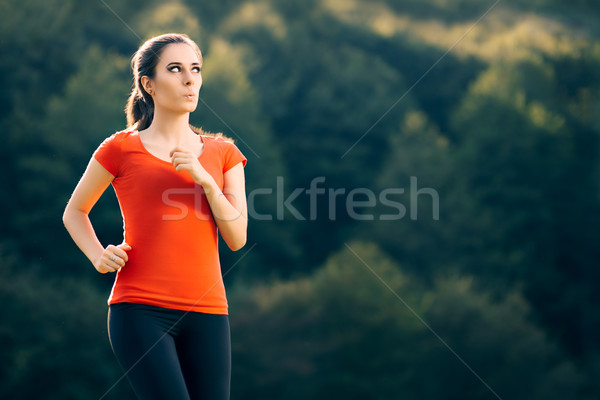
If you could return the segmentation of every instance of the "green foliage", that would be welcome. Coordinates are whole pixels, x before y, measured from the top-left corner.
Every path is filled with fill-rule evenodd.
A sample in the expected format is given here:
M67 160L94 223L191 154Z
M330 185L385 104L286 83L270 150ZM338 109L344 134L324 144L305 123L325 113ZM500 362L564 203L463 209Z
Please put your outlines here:
M205 43L205 34L197 18L185 4L179 1L159 2L153 7L148 7L136 16L132 23L134 31L144 40L161 34L173 32L184 32L202 48Z
M232 321L235 374L234 396L241 399L262 398L303 399L307 398L394 399L400 392L405 399L437 398L493 398L491 389L503 398L526 399L554 399L579 398L583 377L577 369L530 319L530 308L517 292L497 301L487 293L476 290L471 279L455 277L438 278L432 287L424 286L401 270L374 245L353 242L344 250L332 256L320 270L306 278L251 288L237 287L232 296Z
M526 65L518 65L510 69L505 66L493 66L476 81L456 114L455 127L464 137L457 157L462 175L458 178L474 199L464 217L464 223L454 221L454 227L468 225L475 228L462 237L472 243L477 240L463 264L467 268L489 257L487 263L490 269L487 275L522 281L526 291L544 319L569 321L575 325L575 310L583 306L574 304L569 292L561 290L565 279L573 274L572 268L576 265L579 273L587 279L597 276L593 262L586 257L596 253L596 244L586 239L573 243L572 237L588 232L592 235L599 217L598 213L595 176L596 160L589 150L597 147L597 136L585 130L578 131L567 125L568 116L559 112L555 99L560 99L551 92L553 72L551 67L533 62ZM488 219L479 219L475 226L467 215L484 215ZM547 307L548 297L554 297L553 303L559 308ZM561 330L561 334L570 336L572 332ZM572 282L576 286L587 285L583 282ZM573 338L566 340L576 346Z
M471 277L452 277L437 278L435 285L423 298L430 306L424 317L431 322L431 326L444 340L481 379L503 398L528 399L569 399L582 398L585 377L552 340L531 320L531 310L525 299L517 292L511 292L499 299L479 289ZM484 388L471 382L473 378L452 367L457 358L438 355L432 363L440 390L445 392L448 398L490 398Z
M290 171L290 177L299 184L306 185L316 175L326 176L333 184L350 185L366 185L373 176L363 169L363 165L379 166L381 156L371 148L385 147L389 127L406 106L403 102L394 111L393 116L380 123L369 135L362 137L388 108L394 104L401 93L407 89L400 74L384 61L348 43L339 43L327 37L321 37L322 31L310 32L302 27L288 27L288 43L277 43L271 53L263 55L254 69L252 78L261 89L262 101L269 112L276 130L285 136L282 151L287 162L291 165L302 165L310 160L312 169L296 168ZM290 66L276 61L282 58L293 60Z
M45 236L32 236L28 234L37 226L51 226L63 233L61 216L69 195L85 168L93 151L107 135L123 128L124 122L122 99L127 97L130 80L128 76L128 61L120 55L104 51L94 45L81 57L78 70L66 83L64 93L53 97L48 101L45 119L36 122L39 127L36 148L19 157L18 170L22 178L19 184L20 206L27 211L15 217L23 251L43 255L47 263L69 264L72 259L76 266L82 262L80 257L69 259L64 254L75 256L70 250L74 247L64 234L65 241L48 242ZM98 218L94 220L99 236L103 238L112 231L117 233L120 226L119 213L115 200L106 203L108 193L97 208Z
M456 239L451 236L455 233L447 222L457 211L449 203L449 194L460 189L456 185L456 178L453 174L453 162L449 151L451 147L450 141L428 117L424 112L417 110L410 110L391 139L389 150L375 186L379 192L390 189L401 190L402 193L390 195L389 199L400 204L401 210L380 203L376 213L378 221L367 228L364 223L354 229L348 237L359 237L365 240L374 240L396 259L403 260L406 268L411 268L424 279L430 279L434 270L442 264L446 267L452 263L447 252ZM437 200L431 195L433 189L437 195Z
M98 398L119 380L122 372L111 351L106 330L106 295L84 280L58 276L52 279L43 279L20 263L14 255L6 254L6 247L3 243L0 247L0 299L6 306L3 314L4 322L0 332L3 349L0 353L0 398L36 399L42 396L46 399L81 399ZM131 391L124 382L115 386L108 399L132 397Z
M413 351L424 335L423 327L395 297L381 285L376 276L348 250L331 258L325 267L312 276L296 280L251 288L238 287L231 292L232 327L234 359L234 396L241 399L260 398L284 398L288 399L341 397L346 398L393 398L397 390L411 380L417 372L406 367L407 361L414 360ZM374 246L352 245L370 265L393 289L406 294L407 279L397 270L391 261L380 254ZM412 303L415 293L407 293ZM410 348L401 343L411 343Z

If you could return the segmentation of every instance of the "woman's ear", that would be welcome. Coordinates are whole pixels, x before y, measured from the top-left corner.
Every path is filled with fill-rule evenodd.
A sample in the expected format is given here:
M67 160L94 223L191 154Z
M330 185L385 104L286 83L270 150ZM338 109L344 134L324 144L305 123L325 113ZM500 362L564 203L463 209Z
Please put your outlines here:
M141 83L144 89L147 93L152 94L153 90L152 86L152 80L147 76L142 76L140 80Z

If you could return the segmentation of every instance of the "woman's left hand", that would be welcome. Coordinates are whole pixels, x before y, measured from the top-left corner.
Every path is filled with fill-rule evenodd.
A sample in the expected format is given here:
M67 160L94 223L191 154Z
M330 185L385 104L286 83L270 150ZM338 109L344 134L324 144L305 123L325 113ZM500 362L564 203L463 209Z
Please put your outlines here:
M195 182L203 186L209 185L213 180L212 176L208 173L200 163L197 157L196 157L190 152L185 150L180 147L175 147L170 153L171 161L178 172L183 171L187 171L191 176Z

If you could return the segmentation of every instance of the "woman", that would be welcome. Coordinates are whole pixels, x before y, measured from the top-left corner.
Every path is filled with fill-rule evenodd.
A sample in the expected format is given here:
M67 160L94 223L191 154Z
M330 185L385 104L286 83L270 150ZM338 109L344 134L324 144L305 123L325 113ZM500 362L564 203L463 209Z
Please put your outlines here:
M139 399L229 399L231 361L228 311L217 248L217 231L233 251L240 249L246 243L247 213L243 168L247 160L233 143L221 137L208 135L189 125L189 114L196 109L202 80L201 74L202 56L196 44L184 34L167 34L150 39L139 48L132 60L134 84L126 109L128 128L107 138L94 153L65 210L63 220L74 241L100 273L117 272L114 285L108 301L109 307L108 325L111 345ZM124 240L122 244L101 246L87 215L110 183L114 186L124 220Z

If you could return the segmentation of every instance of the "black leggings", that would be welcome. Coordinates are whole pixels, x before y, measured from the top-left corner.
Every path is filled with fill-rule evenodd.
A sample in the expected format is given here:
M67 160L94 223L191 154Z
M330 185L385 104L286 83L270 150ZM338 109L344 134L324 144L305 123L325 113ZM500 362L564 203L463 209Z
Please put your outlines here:
M193 399L212 400L229 400L231 365L231 351L229 321L228 316L175 310L146 305L126 303L110 305L108 317L109 338L114 352L125 372L138 398L144 400L189 400Z

